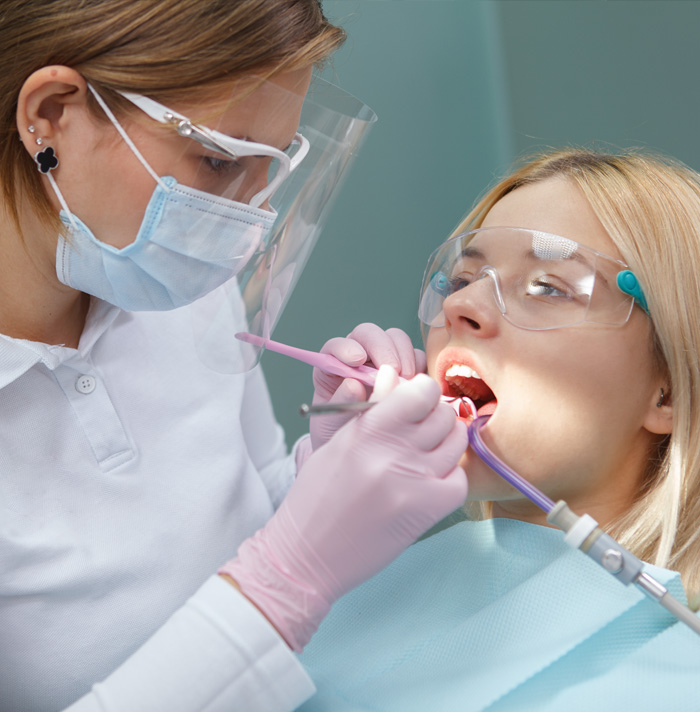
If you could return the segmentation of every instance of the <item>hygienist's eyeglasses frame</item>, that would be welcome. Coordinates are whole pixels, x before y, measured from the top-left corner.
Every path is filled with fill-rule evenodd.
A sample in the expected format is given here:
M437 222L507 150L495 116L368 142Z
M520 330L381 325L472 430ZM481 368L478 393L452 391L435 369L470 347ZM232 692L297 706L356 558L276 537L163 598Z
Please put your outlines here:
M221 153L234 160L246 156L269 156L279 161L279 168L273 178L264 189L258 192L250 201L251 207L258 207L271 198L274 193L288 176L295 170L308 153L310 147L309 141L297 131L291 145L298 145L297 149L291 157L283 151L265 144L235 138L193 122L185 116L174 111L154 100L136 93L120 92L118 93L153 119L161 124L174 126L180 136L193 139L209 150Z

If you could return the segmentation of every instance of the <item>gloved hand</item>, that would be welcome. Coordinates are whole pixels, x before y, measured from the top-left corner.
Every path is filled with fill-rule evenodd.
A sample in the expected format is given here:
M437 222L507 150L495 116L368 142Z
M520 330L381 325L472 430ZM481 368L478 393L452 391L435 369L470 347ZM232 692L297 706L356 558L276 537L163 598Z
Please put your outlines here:
M408 335L399 329L384 330L372 323L365 323L358 326L345 338L334 338L327 341L321 349L321 353L329 353L350 366L369 364L378 368L382 365L387 364L393 367L399 375L406 379L411 379L418 373L424 373L426 369L426 360L424 352L414 348ZM313 403L346 403L366 400L371 390L359 381L325 373L316 367L313 371L314 392ZM354 417L353 413L339 413L321 416L316 414L310 421L311 448L316 450L329 440L337 430Z
M313 453L299 473L281 506L266 526L241 545L235 558L219 570L232 578L244 593L265 615L295 651L301 651L335 600L386 566L433 525L463 504L467 493L466 474L456 464L468 445L467 429L449 406L439 402L440 388L429 376L419 375L409 382L401 383L389 396L337 433L333 439Z

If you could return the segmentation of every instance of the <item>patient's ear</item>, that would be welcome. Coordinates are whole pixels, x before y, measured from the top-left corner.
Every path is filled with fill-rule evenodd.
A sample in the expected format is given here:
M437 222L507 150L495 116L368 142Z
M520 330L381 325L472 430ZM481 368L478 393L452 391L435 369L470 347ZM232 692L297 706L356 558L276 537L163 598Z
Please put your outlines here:
M669 387L666 383L664 386L660 386L648 404L646 416L643 423L644 428L652 433L659 434L669 434L672 432L673 420L673 409L671 392Z

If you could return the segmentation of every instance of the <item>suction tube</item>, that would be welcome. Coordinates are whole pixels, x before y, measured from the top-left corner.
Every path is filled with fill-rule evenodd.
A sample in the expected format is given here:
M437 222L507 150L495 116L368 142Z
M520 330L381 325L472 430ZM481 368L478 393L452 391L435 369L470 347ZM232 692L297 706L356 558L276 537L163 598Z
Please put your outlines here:
M480 431L491 416L479 416L469 425L469 436L470 446L482 460L498 474L544 511L548 514L554 507L556 503L527 481L503 462L485 445Z
M671 595L665 587L643 570L644 562L628 551L601 529L593 518L586 514L582 516L576 515L562 499L556 503L498 458L485 444L480 432L490 416L482 416L475 419L469 427L470 446L487 465L540 508L547 513L547 521L565 532L565 542L574 548L580 549L625 585L633 584L700 635L700 617Z

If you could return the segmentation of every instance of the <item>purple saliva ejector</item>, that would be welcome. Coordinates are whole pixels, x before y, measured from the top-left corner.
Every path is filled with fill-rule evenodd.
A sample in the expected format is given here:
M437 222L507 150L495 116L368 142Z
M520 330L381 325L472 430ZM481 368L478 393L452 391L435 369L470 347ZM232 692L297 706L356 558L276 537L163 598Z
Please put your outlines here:
M700 635L700 617L670 594L665 586L644 571L644 563L602 530L594 519L587 514L580 516L574 513L562 499L556 503L498 458L485 444L480 432L491 416L476 417L469 427L469 440L471 448L494 471L518 490L546 513L548 522L565 532L564 540L567 544L584 552L622 583L626 585L633 584Z

